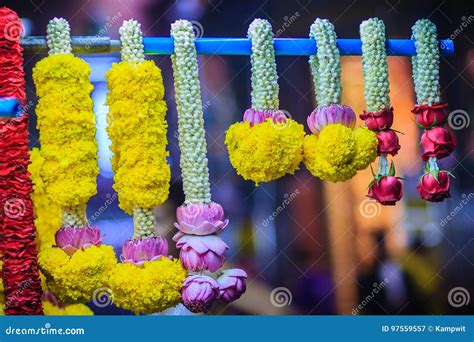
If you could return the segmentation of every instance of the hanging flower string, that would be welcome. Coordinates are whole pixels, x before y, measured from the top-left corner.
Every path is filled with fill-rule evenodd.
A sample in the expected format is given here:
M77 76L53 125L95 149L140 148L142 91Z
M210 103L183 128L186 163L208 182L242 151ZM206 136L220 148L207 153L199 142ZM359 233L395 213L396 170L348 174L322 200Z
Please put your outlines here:
M417 104L412 111L415 115L416 124L424 130L421 141L423 151L422 156L423 161L427 162L425 166L425 171L418 184L417 189L422 199L433 202L441 202L446 198L450 197L450 172L438 168L437 161L450 155L456 146L455 142L449 131L443 127L446 122L448 114L447 108L449 104L441 102L440 95L439 72L439 50L437 38L436 26L427 19L417 20L412 29L412 39L414 39L417 54L412 58L414 83L417 100Z
M390 103L389 91L388 68L385 46L385 27L383 21L377 18L372 18L362 22L360 26L360 33L362 44L362 61L365 91L365 98L367 109L360 117L371 131L375 131L378 141L378 170L369 186L368 196L384 205L394 205L403 195L402 184L396 175L393 160L389 166L387 155L395 156L400 148L398 137L395 131L391 129L393 121L393 109Z
M90 94L93 88L89 80L90 69L86 62L72 55L69 24L63 19L54 18L47 26L47 42L49 49L49 56L39 61L33 70L33 77L39 99L36 109L40 134L41 154L44 159L40 172L48 199L61 208L62 214L61 228L55 234L55 248L42 248L39 259L42 270L46 277L48 287L57 297L60 302L64 304L86 302L91 298L93 291L105 285L109 273L116 263L113 247L101 244L100 228L89 226L85 215L86 204L90 197L96 193L96 178L98 174L97 157L97 146L95 140L95 121Z
M249 25L248 36L252 42L251 62L252 66L252 107L246 110L243 116L243 121L233 124L227 131L225 142L227 146L231 163L236 170L244 179L254 181L257 185L261 182L268 182L279 178L287 174L292 174L297 170L302 159L302 142L304 135L304 127L285 115L284 111L279 110L279 101L278 96L279 90L273 42L273 35L270 23L262 19L256 19Z
M310 37L316 40L317 48L317 54L310 57L310 64L318 106L309 116L307 120L308 127L313 134L304 137L304 162L308 170L315 176L321 179L336 182L346 181L354 176L358 170L364 169L376 158L378 141L375 134L366 128L354 128L356 117L354 111L348 106L340 104L342 90L340 76L341 70L339 52L336 43L336 36L333 25L327 20L318 18L311 26Z
M182 174L185 197L185 203L177 209L177 222L175 226L179 230L173 238L177 242L176 246L180 249L180 257L182 265L190 274L183 284L182 293L182 302L191 312L207 312L214 301L218 299L226 303L236 300L245 292L247 274L242 269L235 269L219 271L224 262L224 252L229 248L218 234L228 225L222 206L211 201L210 186L203 114L196 51L194 43L194 35L191 23L185 20L179 20L171 25L171 35L174 39L174 46L175 52L172 56L175 84L175 93L178 115L179 144L181 155L180 163Z
M3 309L6 315L35 315L42 314L41 298L42 294L37 261L36 236L31 198L32 186L27 169L29 162L28 141L28 116L21 107L25 104L25 87L22 52L20 44L20 38L22 34L22 23L15 12L5 7L0 7L0 98L15 98L21 106L19 116L15 118L0 118L0 253L3 263L1 270L5 300L3 304Z
M109 284L114 300L114 304L137 314L158 312L178 304L181 298L180 292L186 273L178 261L168 258L168 243L166 239L156 235L156 221L152 208L163 204L169 196L170 168L167 162L167 123L165 119L167 108L164 98L164 89L161 71L153 61L145 61L140 24L135 20L124 21L120 29L122 63L115 63L106 75L108 88L107 103L109 110L107 129L112 142L114 179L114 187L118 194L120 207L129 214L133 214L134 230L133 239L127 240L122 247L121 263L113 271L110 277Z

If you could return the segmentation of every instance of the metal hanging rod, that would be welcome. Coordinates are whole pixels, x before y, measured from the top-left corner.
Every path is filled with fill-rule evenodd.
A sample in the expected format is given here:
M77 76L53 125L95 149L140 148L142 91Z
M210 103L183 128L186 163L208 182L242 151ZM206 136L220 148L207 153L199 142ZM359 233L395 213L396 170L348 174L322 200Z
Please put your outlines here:
M195 42L198 55L251 55L251 40L246 38L219 38L196 38ZM120 41L111 39L107 37L89 36L72 36L73 52L77 54L92 54L120 52ZM306 38L274 38L275 55L298 56L307 56L316 54L317 50L314 39ZM151 55L171 55L174 51L174 40L169 37L143 37L145 53ZM387 54L391 56L412 56L416 54L414 41L406 39L386 39ZM26 54L46 54L48 50L45 36L29 36L22 38L21 43ZM338 39L337 43L341 55L362 55L362 44L360 39ZM454 45L452 40L439 40L440 55L449 56L454 54Z

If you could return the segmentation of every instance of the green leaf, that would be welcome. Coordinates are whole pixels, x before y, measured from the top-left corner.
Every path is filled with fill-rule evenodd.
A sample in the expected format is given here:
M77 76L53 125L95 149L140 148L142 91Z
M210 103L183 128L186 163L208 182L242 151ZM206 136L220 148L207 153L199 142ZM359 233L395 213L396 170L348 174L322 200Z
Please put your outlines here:
M438 176L439 174L439 170L431 170L430 173L435 179L439 184Z
M394 163L392 160L391 164L388 174L390 176L395 176L395 170Z

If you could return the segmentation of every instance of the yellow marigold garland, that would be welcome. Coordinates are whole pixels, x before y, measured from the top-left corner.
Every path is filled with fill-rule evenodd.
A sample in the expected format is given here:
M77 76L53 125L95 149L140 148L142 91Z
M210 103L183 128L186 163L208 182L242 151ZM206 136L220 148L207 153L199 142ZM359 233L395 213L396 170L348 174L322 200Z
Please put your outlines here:
M110 91L107 97L107 104L109 108L109 120L108 132L112 141L111 149L114 154L112 161L114 173L114 188L119 194L120 207L130 215L135 207L149 208L160 205L168 198L171 173L170 168L166 161L168 154L166 149L167 141L167 123L165 119L167 108L166 103L163 99L164 91L163 82L160 70L153 61L144 61L138 64L123 61L119 63L115 63L105 76Z
M39 100L36 110L42 148L41 153L44 159L41 175L45 185L46 193L51 201L62 207L69 207L83 205L96 193L96 178L98 174L97 157L97 145L95 141L95 118L92 108L93 104L90 95L93 87L89 80L90 68L86 62L72 55L64 55L51 55L38 62L33 70L33 79L35 83Z
M108 132L112 142L111 148L113 152L112 165L114 172L114 188L119 196L119 206L134 217L134 238L126 241L122 250L122 263L116 265L111 273L108 283L115 305L138 314L159 312L178 304L181 298L181 285L185 278L186 273L177 260L168 259L168 245L166 239L156 236L155 229L156 221L151 208L161 205L168 198L171 173L167 160L167 123L165 119L167 108L166 103L163 99L164 89L161 71L153 61L145 61L144 56L140 24L134 20L125 21L120 29L122 47L122 62L114 64L105 76L109 90L107 101L109 107L108 124Z
M225 141L229 154L231 164L244 179L254 181L257 185L261 182L267 182L278 179L286 174L294 174L303 158L302 150L304 127L285 115L283 111L278 110L279 103L278 96L279 89L273 42L273 36L271 24L267 21L262 19L256 19L249 25L248 36L252 41L251 63L252 67L252 107L244 113L244 121L233 124L227 131Z
M378 141L375 135L366 128L357 128L353 130L341 124L332 124L323 128L319 135L307 135L304 139L304 164L313 175L322 179L334 182L343 182L353 177L357 171L365 168L376 158Z
M187 274L177 259L172 260L166 257L164 257L158 260L144 263L143 267L138 267L131 263L117 264L109 279L109 283L112 293L115 305L124 309L130 310L137 314L148 314L167 309L176 305L180 302L181 296L181 286Z
M228 129L225 140L229 153L230 161L239 174L245 179L254 181L257 185L261 182L267 182L281 177L288 173L292 174L297 170L302 158L302 153L301 142L304 137L304 127L289 118L285 123L274 123L271 118L266 121L255 125L251 127L249 122L246 121L235 123Z
M93 88L89 80L90 68L86 62L72 55L69 32L69 25L65 19L54 18L48 25L47 41L50 55L37 63L33 71L33 77L39 98L36 110L38 118L38 127L40 131L41 157L34 153L33 158L38 158L38 165L33 166L34 173L38 173L36 180L37 189L44 188L49 200L62 209L62 227L59 231L63 237L64 247L77 248L70 256L61 248L42 248L38 261L46 280L47 287L58 299L61 303L76 303L89 301L94 290L105 285L110 271L116 265L116 258L111 246L100 245L100 238L94 237L93 246L88 248L70 245L76 243L75 237L90 232L100 233L97 228L89 227L85 215L85 206L90 197L96 193L96 178L98 174L97 157L97 145L95 139L95 116L92 110L93 103L90 94ZM44 231L44 237L47 241L51 233Z
M39 262L46 277L47 286L55 295L61 303L70 304L90 301L94 290L107 284L110 272L116 266L116 259L112 246L102 245L100 247L92 246L76 252L71 256L67 255L61 248L53 248L47 249L41 252L39 258Z

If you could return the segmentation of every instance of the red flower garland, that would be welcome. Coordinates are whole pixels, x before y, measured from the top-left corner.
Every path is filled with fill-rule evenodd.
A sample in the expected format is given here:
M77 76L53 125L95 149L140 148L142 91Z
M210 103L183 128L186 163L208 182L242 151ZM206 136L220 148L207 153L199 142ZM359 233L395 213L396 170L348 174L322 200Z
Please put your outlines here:
M5 314L10 315L23 315L42 314L41 297L42 293L37 261L36 236L34 224L33 208L30 196L32 189L32 185L27 168L29 161L28 132L28 116L23 112L19 118L0 119L0 250L3 262L2 274L5 298ZM24 105L25 101L24 78L22 51L19 40L22 32L22 25L16 13L3 6L0 10L0 76L0 97L15 97Z

